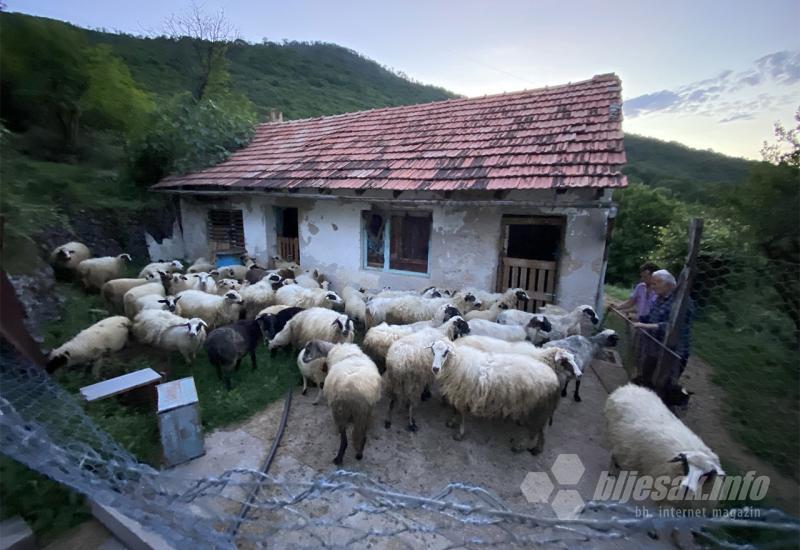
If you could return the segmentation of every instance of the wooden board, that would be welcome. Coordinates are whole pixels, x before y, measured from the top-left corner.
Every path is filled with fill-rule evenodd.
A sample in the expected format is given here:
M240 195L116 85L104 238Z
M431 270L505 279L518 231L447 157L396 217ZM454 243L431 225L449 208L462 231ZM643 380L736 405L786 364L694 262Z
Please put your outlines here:
M137 388L156 383L161 381L161 375L149 368L145 368L140 370L84 387L80 389L81 396L88 402L92 402L130 391Z

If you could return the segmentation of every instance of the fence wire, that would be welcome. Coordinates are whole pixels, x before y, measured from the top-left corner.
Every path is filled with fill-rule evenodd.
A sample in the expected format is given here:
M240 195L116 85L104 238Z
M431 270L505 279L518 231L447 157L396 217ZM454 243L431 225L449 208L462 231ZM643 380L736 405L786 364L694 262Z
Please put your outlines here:
M189 479L139 463L88 418L77 401L36 366L4 352L0 369L0 439L3 453L103 505L114 508L163 538L165 543L176 548L252 548L387 547L476 548L488 546L513 547L543 544L640 547L660 534L666 536L675 530L690 531L707 543L737 547L732 529L747 529L768 534L772 541L795 543L800 535L800 522L776 510L765 510L757 520L732 516L683 518L640 515L633 508L606 502L590 502L575 519L566 520L514 510L485 488L453 482L427 495L412 494L383 484L362 474L342 470L309 478L280 479L254 470L234 469L213 477ZM249 514L236 531L242 507L256 488Z

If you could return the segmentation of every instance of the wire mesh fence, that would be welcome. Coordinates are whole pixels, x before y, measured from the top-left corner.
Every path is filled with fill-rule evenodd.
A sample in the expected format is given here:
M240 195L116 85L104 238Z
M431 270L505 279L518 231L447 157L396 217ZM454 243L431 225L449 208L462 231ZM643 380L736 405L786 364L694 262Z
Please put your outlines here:
M638 547L658 536L690 531L708 543L735 545L737 529L777 542L796 541L800 533L800 522L776 510L763 512L754 520L752 514L698 517L643 515L632 507L606 502L591 502L571 520L511 508L486 488L452 482L427 494L414 494L382 483L358 473L343 471L281 479L254 470L232 469L211 477L190 480L140 463L93 423L75 400L38 367L5 353L0 368L0 437L3 453L101 504L119 510L162 538L165 543L176 548L341 547L415 547L452 548L495 546L507 547L546 544ZM256 494L243 521L242 510L250 494Z
M711 374L711 380L725 392L724 409L728 427L736 439L751 452L775 467L796 483L800 477L800 265L792 262L773 260L754 254L714 252L700 247L690 294L689 361L685 371L689 376L701 369ZM607 326L616 329L621 336L620 353L630 378L650 374L654 355L658 356L665 346L653 338L652 332L633 328L634 314L625 315L611 308L606 319ZM668 368L679 373L684 372L677 354L667 349ZM682 259L663 262L676 275L682 266ZM686 378L676 377L678 384Z

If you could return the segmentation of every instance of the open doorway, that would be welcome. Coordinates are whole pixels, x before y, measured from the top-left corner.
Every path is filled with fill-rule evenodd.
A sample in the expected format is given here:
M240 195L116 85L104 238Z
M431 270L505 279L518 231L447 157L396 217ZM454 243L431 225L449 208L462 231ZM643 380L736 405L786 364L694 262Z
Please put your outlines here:
M277 249L278 256L287 261L300 262L299 249L298 208L293 208L275 207L276 223Z
M516 307L532 312L547 303L554 303L556 295L557 265L561 252L563 238L564 218L556 217L504 216L502 221L503 229L503 240L498 277L498 291L502 292L509 288L522 288L526 290L531 299L527 304L520 302Z

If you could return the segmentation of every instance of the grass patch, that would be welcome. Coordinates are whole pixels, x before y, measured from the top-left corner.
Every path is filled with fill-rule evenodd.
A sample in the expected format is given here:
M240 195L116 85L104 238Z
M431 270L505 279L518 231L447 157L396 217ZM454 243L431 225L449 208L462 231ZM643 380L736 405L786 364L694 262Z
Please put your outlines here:
M193 366L187 365L179 354L170 354L133 344L104 363L101 373L103 379L148 367L167 374L169 381L193 375L199 398L203 427L206 432L245 420L283 395L289 385L296 385L300 380L293 352L281 351L273 358L265 347L261 346L257 352L258 369L252 370L249 358L244 359L240 368L232 377L233 390L226 391L202 349ZM27 521L41 541L48 541L88 518L90 514L82 496L7 458L0 459L0 512L3 518L19 514ZM158 467L161 460L160 443L155 412L143 405L125 404L115 397L91 404L84 404L84 411L115 440L141 461ZM55 290L65 297L62 318L43 327L46 348L59 345L104 316L105 305L99 295L87 295L69 283L57 283ZM58 370L53 377L70 392L77 395L79 388L97 382L87 368L73 367ZM138 271L138 266L129 266L128 272Z
M629 298L631 291L630 289L619 286L608 284L604 285L605 294L608 296L616 300L626 300Z

